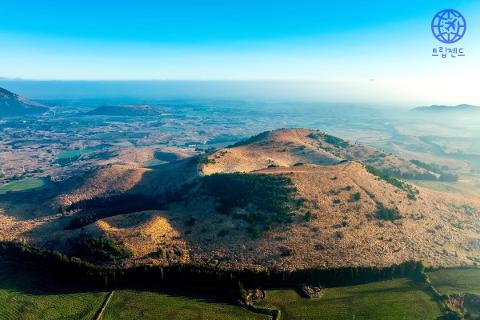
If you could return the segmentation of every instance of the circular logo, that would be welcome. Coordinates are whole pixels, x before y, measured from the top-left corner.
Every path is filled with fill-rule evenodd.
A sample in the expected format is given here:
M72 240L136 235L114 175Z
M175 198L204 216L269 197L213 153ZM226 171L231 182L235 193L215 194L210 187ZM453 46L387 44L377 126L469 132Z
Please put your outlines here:
M437 13L432 20L431 27L434 37L441 42L449 44L454 43L462 39L465 34L467 26L465 19L460 12L452 9L446 9Z

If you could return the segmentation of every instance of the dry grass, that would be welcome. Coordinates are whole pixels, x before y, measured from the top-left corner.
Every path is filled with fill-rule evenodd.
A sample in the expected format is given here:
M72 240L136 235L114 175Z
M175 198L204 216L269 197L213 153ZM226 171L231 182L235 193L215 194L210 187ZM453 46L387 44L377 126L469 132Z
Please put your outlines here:
M85 178L85 183L79 188L67 194L62 195L57 198L56 203L61 206L68 206L79 201L107 195L116 194L128 191L138 184L142 179L144 174L150 170L128 165L108 165L93 172Z
M210 155L207 163L202 169L204 174L211 174L219 172L249 172L275 166L284 166L288 167L300 163L306 163L322 165L329 165L337 163L343 160L350 160L366 162L379 169L385 170L398 169L400 173L421 174L428 171L392 154L386 154L374 148L331 138L322 132L303 129L283 129L274 131L251 143L234 147L219 150Z
M427 265L446 266L474 263L479 257L478 250L474 247L480 227L478 222L480 205L477 200L445 195L422 188L417 201L409 200L405 192L369 174L361 163L347 163L333 166L318 166L310 165L291 168L273 168L260 171L261 173L286 175L291 178L301 198L307 199L301 212L296 215L292 224L279 226L263 235L260 239L251 239L245 232L243 223L228 216L214 214L208 203L196 207L172 208L171 216L184 216L188 213L199 218L194 230L185 237L191 249L192 260L202 263L212 263L212 260L220 261L223 266L234 268L250 267L254 268L277 267L289 270L308 267L335 267L355 265L364 266L384 266L413 259L423 260ZM401 219L394 222L380 220L374 217L379 204L388 208L398 207ZM462 205L466 202L477 211L468 213ZM219 230L227 230L228 236L219 238L215 233ZM290 248L291 256L281 256L282 248ZM305 221L303 213L309 211L312 215L311 221ZM361 199L355 202L351 196L360 192Z
M144 211L146 212L133 213L126 215L122 215L100 220L90 226L89 232L95 233L99 233L115 241L123 244L133 255L133 260L137 260L167 264L180 262L185 263L189 261L188 256L188 250L178 231L173 228L164 213L156 211Z
M472 265L480 262L480 203L477 197L435 191L420 187L416 200L409 199L404 191L370 174L361 162L351 161L338 163L340 159L355 157L362 159L378 153L374 148L352 145L338 150L311 135L312 131L299 129L275 131L262 140L246 145L220 150L208 156L209 161L201 167L191 159L178 160L155 169L145 169L134 166L114 165L104 167L87 178L83 186L59 198L63 204L114 193L135 192L150 195L156 195L188 181L194 181L204 174L241 171L288 176L298 191L297 197L306 200L294 214L291 223L275 224L272 229L255 238L248 232L249 222L238 218L243 211L256 210L248 206L236 209L237 215L216 213L214 202L198 182L184 202L172 204L167 212L153 211L127 214L101 220L84 228L89 232L102 235L123 243L133 254L133 258L125 263L153 263L166 264L180 262L191 262L230 268L279 268L289 270L310 267L385 266L413 259L424 261L427 265L438 266ZM4 222L0 230L3 239L26 239L34 244L62 243L78 234L79 230L67 231L58 216L43 219L24 221L0 216ZM381 208L398 208L400 219L392 222L378 219L374 214ZM403 167L404 161L393 156L382 157L387 166ZM311 164L294 165L300 162Z

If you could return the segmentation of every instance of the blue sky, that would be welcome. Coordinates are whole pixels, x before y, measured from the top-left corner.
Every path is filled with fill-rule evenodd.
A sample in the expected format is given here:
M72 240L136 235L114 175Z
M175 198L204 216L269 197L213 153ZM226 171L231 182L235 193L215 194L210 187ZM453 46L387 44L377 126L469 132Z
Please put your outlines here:
M0 0L2 11L0 18L0 77L18 77L30 79L89 80L110 79L115 80L160 79L225 80L311 80L322 84L323 92L329 91L332 99L348 91L354 100L381 102L398 101L405 104L408 98L420 102L467 102L480 104L480 97L471 82L477 79L476 71L480 66L480 2L475 0L366 1L249 1L146 1L106 0L100 1ZM467 17L468 29L466 36L457 46L465 48L467 57L446 60L431 58L432 47L442 45L433 38L430 29L430 21L435 13L444 8L455 8ZM316 94L314 85L311 94Z

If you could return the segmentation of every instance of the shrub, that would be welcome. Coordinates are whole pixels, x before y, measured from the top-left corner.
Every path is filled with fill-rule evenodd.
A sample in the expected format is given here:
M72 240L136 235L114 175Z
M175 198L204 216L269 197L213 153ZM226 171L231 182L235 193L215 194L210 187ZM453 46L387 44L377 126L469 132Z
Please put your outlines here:
M72 218L65 229L76 229L87 225L101 219L117 215L148 210L163 209L165 205L153 198L140 195L131 194L131 195L126 194L124 195L118 195L107 197L102 197L85 200L83 200L66 208L67 211L79 209L84 210L82 212Z
M257 226L251 225L248 228L247 226L247 231L253 239L255 239L259 238L261 234L261 233Z
M273 223L290 222L291 220L290 212L298 207L302 203L297 203L294 198L296 190L292 185L290 179L282 176L263 174L250 174L238 173L224 174L222 173L204 177L204 181L207 190L216 200L218 204L216 208L219 212L229 213L235 208L243 208L247 206L252 206L248 214L239 216L253 224L263 224L267 226Z
M292 255L293 254L293 250L287 247L281 247L279 248L280 250L280 256L283 257L287 257Z
M272 131L266 131L257 135L244 140L238 142L233 144L234 145L227 146L227 148L232 148L250 144L263 140L269 136L271 132Z
M196 222L196 219L193 217L189 217L185 222L185 226L190 227L194 226Z
M219 237L226 237L224 236L228 235L228 231L225 229L224 229L218 232L218 234Z
M458 175L454 174L448 172L449 169L448 166L441 166L437 164L433 163L428 164L418 160L411 160L410 162L421 168L425 169L438 174L441 175L437 178L432 179L435 180L447 182L453 182L458 181Z
M306 221L310 221L311 220L313 216L311 212L309 211L307 211L304 216L304 220Z
M317 140L321 137L320 136L318 133L313 132L309 134L308 133L307 137L312 139Z
M349 143L344 140L337 137L326 134L324 136L324 141L336 147L345 148L349 146Z
M395 178L384 172L380 170L370 166L367 166L367 171L373 175L374 175L392 185L406 192L409 199L414 200L416 199L416 194L418 194L418 191L408 184Z
M454 182L458 181L459 178L458 175L449 173L443 173L439 176L438 180L444 182Z
M131 257L131 252L128 251L120 245L111 240L104 237L94 237L83 233L78 237L68 241L72 251L72 255L88 261L97 262L107 262L116 259L121 259Z
M376 217L377 218L383 220L392 221L397 220L401 218L398 208L385 208L384 206L380 206L377 208Z
M354 193L351 197L351 201L359 201L361 199L361 195L360 192L358 192Z
M207 164L209 163L208 154L203 154L199 155L197 158L193 158L197 161L198 161L198 164Z

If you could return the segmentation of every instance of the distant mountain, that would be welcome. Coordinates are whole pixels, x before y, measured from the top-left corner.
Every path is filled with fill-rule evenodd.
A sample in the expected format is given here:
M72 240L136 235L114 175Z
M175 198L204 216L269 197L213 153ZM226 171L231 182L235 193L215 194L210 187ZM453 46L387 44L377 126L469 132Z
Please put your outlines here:
M28 99L22 96L20 96L5 89L0 88L0 116L4 117L13 116L19 116L39 114L49 111L48 107L47 107L37 102Z
M151 116L158 115L162 112L152 107L147 105L142 105L138 106L101 106L87 113L89 115L117 116Z
M462 105L452 106L437 105L418 107L413 109L410 111L417 112L426 112L430 113L433 112L438 113L453 112L457 113L472 112L480 112L480 107L466 104L460 104Z

